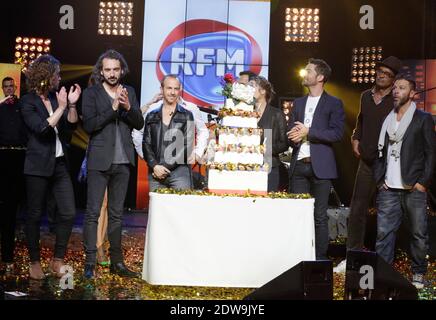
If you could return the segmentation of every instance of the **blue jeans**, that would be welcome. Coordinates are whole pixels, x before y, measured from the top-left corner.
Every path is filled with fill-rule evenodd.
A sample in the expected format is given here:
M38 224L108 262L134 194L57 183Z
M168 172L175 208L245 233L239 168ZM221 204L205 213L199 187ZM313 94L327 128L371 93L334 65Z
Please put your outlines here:
M154 179L150 173L148 177L149 179L149 185L150 193L160 188L168 188L177 189L181 190L192 189L192 176L191 167L187 165L179 165L163 180Z
M427 194L416 190L386 189L382 187L378 192L377 199L377 231L376 252L387 262L392 264L394 259L396 233L400 226L403 216L406 216L411 235L410 252L412 263L412 273L418 273L425 274L427 270L427 262L426 257L428 250L427 210Z

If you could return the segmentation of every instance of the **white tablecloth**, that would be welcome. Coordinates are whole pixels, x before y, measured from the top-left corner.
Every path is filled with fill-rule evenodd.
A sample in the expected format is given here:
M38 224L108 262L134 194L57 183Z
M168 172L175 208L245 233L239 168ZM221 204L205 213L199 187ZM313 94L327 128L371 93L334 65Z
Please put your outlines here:
M149 215L146 236L142 278L151 284L167 285L234 287L259 287L300 262L315 259L314 234L313 199L300 200L232 197L190 196L150 193Z

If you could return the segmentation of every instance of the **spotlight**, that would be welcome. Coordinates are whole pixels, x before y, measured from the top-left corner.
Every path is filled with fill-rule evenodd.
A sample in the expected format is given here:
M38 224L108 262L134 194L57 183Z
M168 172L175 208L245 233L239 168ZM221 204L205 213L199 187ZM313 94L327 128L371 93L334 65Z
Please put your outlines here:
M28 65L31 63L43 53L47 54L51 52L50 51L51 40L47 39L32 37L23 37L19 36L15 39L15 43L14 63L22 65L22 71L27 70Z
M369 46L365 47L358 47L352 48L351 63L351 75L350 79L353 84L362 84L375 83L375 70L376 62L381 61L383 56L382 54L383 50L382 46Z
M285 42L319 42L319 9L307 8L285 8Z
M307 73L306 69L300 69L299 74L300 77L303 78L307 75Z
M100 35L129 36L132 36L133 7L133 2L125 2L117 1L115 2L101 2L100 1L97 33Z

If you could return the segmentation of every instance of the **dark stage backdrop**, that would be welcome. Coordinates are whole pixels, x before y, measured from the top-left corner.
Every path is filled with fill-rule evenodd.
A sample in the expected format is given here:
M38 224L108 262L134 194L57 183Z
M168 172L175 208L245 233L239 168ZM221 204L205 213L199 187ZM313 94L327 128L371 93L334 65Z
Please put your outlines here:
M269 79L274 84L278 97L297 97L305 94L297 74L298 70L303 67L309 57L317 57L325 59L333 68L333 75L327 89L330 93L339 97L344 101L347 115L346 133L342 142L336 146L340 178L334 185L342 201L348 206L351 195L357 163L352 154L349 141L358 110L360 93L370 86L352 85L350 81L351 65L351 51L352 47L383 46L383 56L395 55L404 60L436 59L435 24L436 0L407 0L403 1L387 0L289 0L287 1L272 1L271 7ZM77 81L82 87L86 87L91 67L102 52L109 48L113 48L123 53L130 66L131 72L125 81L135 87L138 96L140 99L144 1L130 0L134 5L133 37L110 37L97 35L97 23L99 0L39 0L37 1L10 1L2 4L2 19L0 19L0 63L12 63L16 36L30 36L52 38L52 54L61 60L66 67L62 74L65 86ZM289 7L320 7L320 42L313 44L284 42L284 9ZM375 12L375 30L361 30L359 26L360 15L359 8L363 5L371 5ZM71 5L74 9L74 30L62 30L58 24L62 14L58 13L62 5ZM136 207L136 172L132 171L126 206L132 208ZM74 176L85 153L82 149L74 147ZM76 185L78 206L84 206L84 186Z

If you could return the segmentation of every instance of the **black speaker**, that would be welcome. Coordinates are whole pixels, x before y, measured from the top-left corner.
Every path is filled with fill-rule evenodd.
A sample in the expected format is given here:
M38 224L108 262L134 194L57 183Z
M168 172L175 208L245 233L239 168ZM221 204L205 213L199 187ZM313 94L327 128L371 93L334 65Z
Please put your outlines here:
M267 283L244 298L244 300L333 300L333 266L330 260L320 261L303 261L298 264Z
M346 273L344 297L345 300L414 300L418 299L417 289L397 271L382 258L374 252L351 250L347 252L346 261Z

